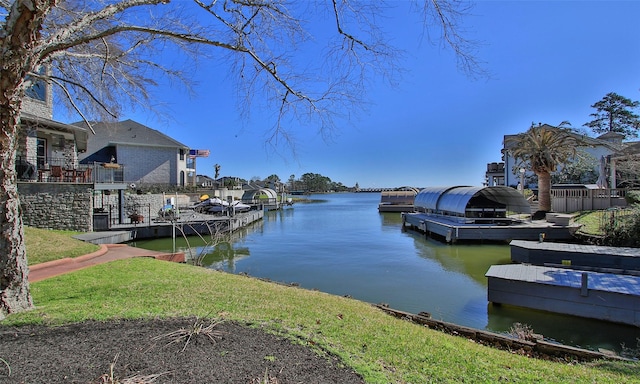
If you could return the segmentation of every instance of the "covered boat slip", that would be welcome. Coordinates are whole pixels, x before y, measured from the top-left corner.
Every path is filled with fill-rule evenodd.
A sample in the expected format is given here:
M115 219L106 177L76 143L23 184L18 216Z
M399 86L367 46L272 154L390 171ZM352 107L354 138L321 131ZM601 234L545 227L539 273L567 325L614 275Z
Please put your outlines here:
M519 192L512 188L502 186L486 187L452 186L454 187L433 187L422 189L415 198L414 202L415 212L444 216L453 221L470 224L491 223L509 223L520 215L531 215L531 208L529 203Z
M461 240L509 241L514 239L529 240L537 240L541 237L552 240L564 240L572 238L573 228L543 221L530 221L531 210L529 202L515 189L502 186L494 187L445 187L425 188L415 197L413 213L403 213L403 230L407 227L429 234L434 234L445 238L447 242L455 242Z
M381 212L411 212L414 208L414 200L419 191L415 188L407 187L403 187L402 189L391 191L381 191L381 200L378 209Z
M437 235L452 243L459 241L510 241L514 239L527 240L538 240L542 236L549 240L569 240L573 238L572 233L578 228L570 226L561 226L543 221L522 222L513 220L507 224L503 222L493 224L489 223L479 224L467 224L449 220L447 217L418 213L402 213L403 231L407 228L419 231L428 235Z
M511 265L492 265L485 275L488 279L488 301L498 304L505 304L608 321L640 326L640 276L611 274L550 267L513 264Z

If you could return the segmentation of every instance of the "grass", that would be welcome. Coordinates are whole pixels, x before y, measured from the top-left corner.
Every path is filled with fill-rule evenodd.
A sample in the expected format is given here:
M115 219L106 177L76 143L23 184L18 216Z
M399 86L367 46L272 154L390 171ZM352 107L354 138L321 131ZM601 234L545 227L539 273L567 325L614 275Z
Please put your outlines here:
M583 211L576 215L574 219L575 223L583 225L579 230L579 232L589 235L598 236L604 236L605 234L601 225L603 221L607 221L611 212L600 210L595 211ZM617 214L618 219L632 215L632 210L625 210Z
M27 260L29 265L33 265L49 261L70 257L76 257L93 252L99 249L99 246L78 240L70 237L80 232L51 230L41 229L25 226L24 229L26 242Z
M579 230L579 232L590 235L601 236L605 235L601 227L600 228L601 219L603 212L601 211L584 211L577 215L574 220L576 224L581 224L582 226Z
M607 383L640 382L640 363L602 361L586 364L560 363L538 360L483 346L461 337L452 336L388 316L366 303L337 296L270 283L244 276L230 274L192 266L139 258L108 263L31 284L36 310L9 316L1 325L42 324L62 324L92 319L96 320L183 317L212 318L239 322L286 335L298 342L320 351L326 350L339 356L343 362L361 374L368 383L485 382L509 381L526 382L590 382Z

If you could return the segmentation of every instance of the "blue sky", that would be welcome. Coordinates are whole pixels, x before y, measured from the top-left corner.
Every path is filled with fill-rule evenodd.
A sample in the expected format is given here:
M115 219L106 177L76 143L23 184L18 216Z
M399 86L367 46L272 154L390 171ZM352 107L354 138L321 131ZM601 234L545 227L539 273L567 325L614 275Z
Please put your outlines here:
M197 159L198 174L213 175L213 164L221 164L221 176L236 176L248 179L276 174L283 180L309 172L321 174L347 186L374 187L465 185L482 185L487 162L499 161L503 136L524 131L534 122L556 124L566 120L579 129L594 111L590 106L611 91L635 100L640 99L640 1L478 1L463 25L468 38L481 42L476 55L491 76L475 80L457 70L453 53L422 38L420 26L401 17L385 20L389 37L407 51L400 65L407 71L395 88L382 81L373 81L368 93L368 109L337 123L337 130L331 140L323 140L314 129L301 126L296 132L296 156L289 152L273 153L265 144L266 122L275 111L254 110L249 121L242 118L235 102L233 84L224 73L227 68L213 63L202 63L198 73L218 73L216 77L204 76L194 95L166 86L155 91L160 110L172 118L143 111L135 111L123 116L154 128L195 149L210 149L211 157Z

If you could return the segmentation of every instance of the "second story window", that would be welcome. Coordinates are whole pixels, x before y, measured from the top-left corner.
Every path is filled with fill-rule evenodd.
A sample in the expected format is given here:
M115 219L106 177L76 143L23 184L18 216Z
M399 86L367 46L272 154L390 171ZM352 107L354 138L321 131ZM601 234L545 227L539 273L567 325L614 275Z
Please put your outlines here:
M185 159L185 153L184 149L180 149L180 150L179 154L180 158L181 161Z
M41 101L46 101L46 85L45 81L40 78L36 78L31 76L27 76L26 81L30 83L25 90L25 95L30 98ZM45 72L44 67L41 67L38 73L44 76Z

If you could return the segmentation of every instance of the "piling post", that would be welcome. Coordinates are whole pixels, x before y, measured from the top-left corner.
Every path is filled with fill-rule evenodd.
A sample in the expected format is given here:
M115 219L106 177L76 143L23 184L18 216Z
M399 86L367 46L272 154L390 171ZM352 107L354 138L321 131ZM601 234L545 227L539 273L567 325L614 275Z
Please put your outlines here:
M583 272L581 276L581 296L586 297L588 296L588 274L587 272Z

